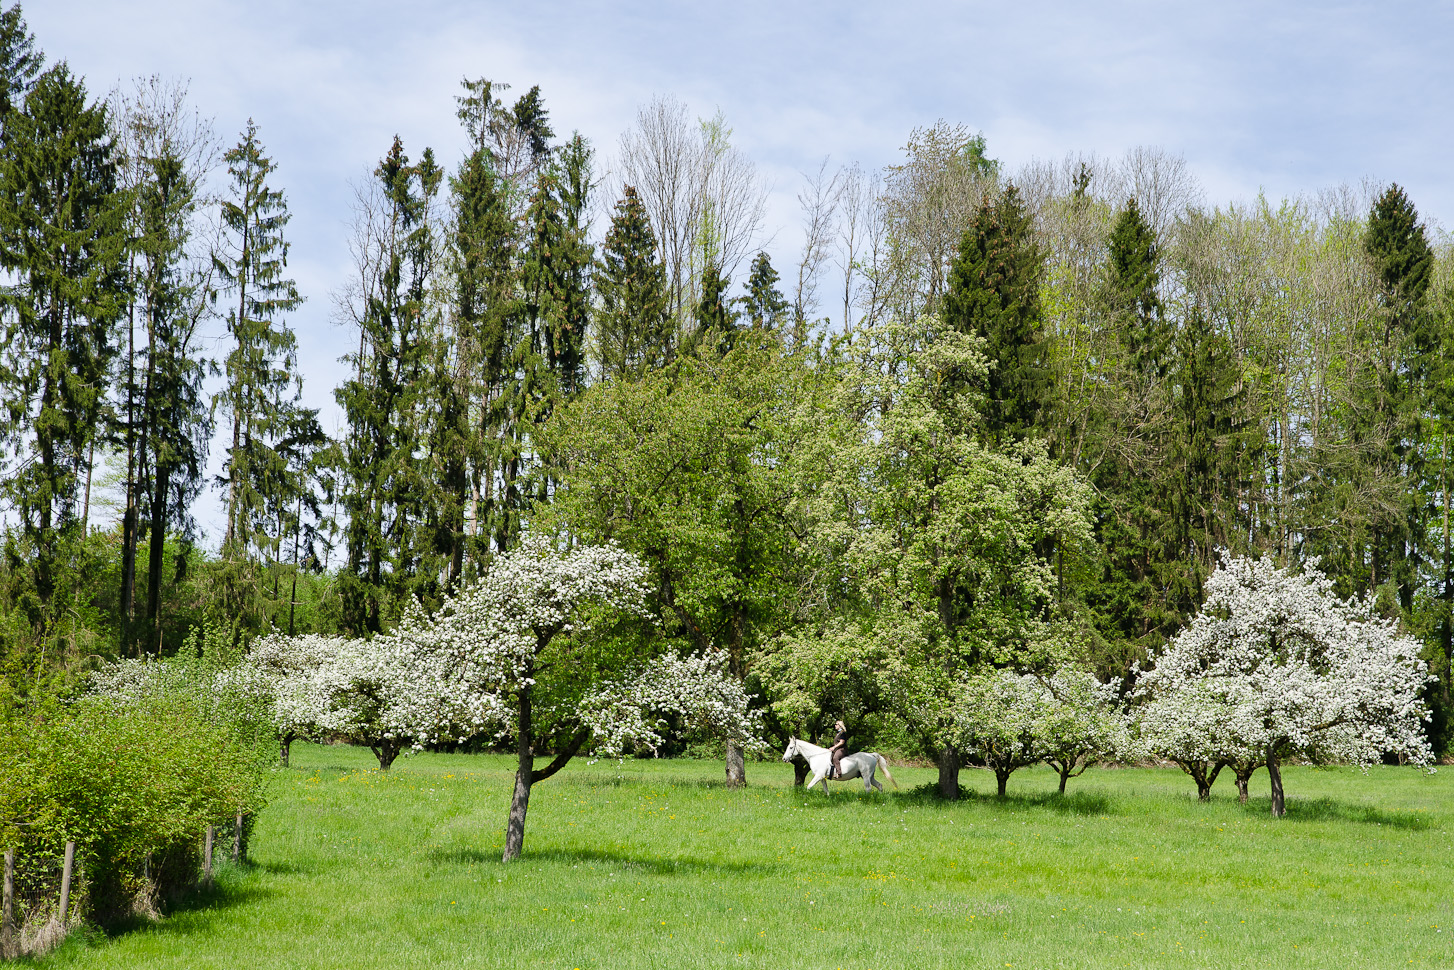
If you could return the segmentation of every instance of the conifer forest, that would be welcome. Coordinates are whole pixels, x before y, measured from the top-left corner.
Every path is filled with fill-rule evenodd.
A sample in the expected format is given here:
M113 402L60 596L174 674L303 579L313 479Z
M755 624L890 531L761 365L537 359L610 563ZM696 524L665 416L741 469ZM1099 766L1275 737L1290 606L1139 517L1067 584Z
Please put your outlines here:
M777 751L789 736L827 739L841 716L864 743L935 760L951 785L971 745L946 742L955 685L1076 668L1119 703L1134 703L1171 643L1204 605L1220 563L1269 561L1268 570L1317 570L1335 595L1415 640L1425 670L1423 740L1437 756L1448 745L1454 600L1449 427L1454 410L1454 249L1398 183L1311 187L1295 198L1210 199L1179 155L1155 148L1007 166L976 130L951 120L906 131L896 162L880 170L828 162L802 179L798 225L767 226L766 185L721 114L703 119L670 94L649 100L614 145L555 128L548 92L528 78L466 78L454 95L467 152L440 158L426 144L380 143L371 179L356 181L349 284L332 293L302 293L289 268L289 173L269 156L266 118L238 132L213 132L182 84L151 78L100 91L30 34L18 4L0 14L0 680L0 704L17 710L78 688L106 661L174 656L204 635L244 654L271 635L373 641L450 604L518 548L617 547L640 565L641 604L611 628L637 659L718 656ZM303 402L310 362L300 358L292 320L304 301L330 304L346 377L333 388L339 430ZM540 751L568 749L574 726L552 723L536 704ZM503 745L496 733L456 731L438 747ZM196 509L209 496L225 524L202 531ZM654 746L669 755L687 743L673 727ZM764 249L767 236L793 240L791 259ZM564 614L550 634L588 625Z

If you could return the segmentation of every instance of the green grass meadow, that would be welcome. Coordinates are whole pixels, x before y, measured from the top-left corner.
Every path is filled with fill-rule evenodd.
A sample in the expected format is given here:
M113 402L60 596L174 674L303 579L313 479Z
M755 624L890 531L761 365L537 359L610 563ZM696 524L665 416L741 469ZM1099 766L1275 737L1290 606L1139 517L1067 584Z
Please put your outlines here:
M1220 780L1210 805L1196 802L1192 781L1172 769L1091 770L1061 799L1050 770L1018 771L1004 800L993 798L993 776L966 770L974 796L950 805L910 791L934 778L930 769L894 769L902 791L867 795L855 781L835 785L833 796L793 789L791 767L774 761L749 765L747 790L726 790L720 763L687 761L576 762L534 789L523 860L499 863L512 764L502 756L416 755L380 775L368 750L298 744L255 830L251 865L222 867L216 888L183 904L164 920L110 936L75 937L38 964L58 968L347 968L468 967L537 968L1179 968L1454 968L1454 870L1449 831L1454 820L1454 771L1429 776L1412 769L1288 769L1289 817L1269 819L1265 772L1258 776L1249 806L1238 805L1230 776Z

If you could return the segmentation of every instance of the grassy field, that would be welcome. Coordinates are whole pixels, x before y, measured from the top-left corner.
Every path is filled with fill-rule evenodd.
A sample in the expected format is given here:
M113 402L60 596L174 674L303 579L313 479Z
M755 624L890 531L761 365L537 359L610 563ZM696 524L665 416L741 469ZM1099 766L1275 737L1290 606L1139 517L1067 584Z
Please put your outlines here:
M524 860L506 867L498 861L511 771L505 757L424 755L402 759L388 775L377 773L367 750L298 745L256 830L252 866L224 867L217 888L159 922L108 938L73 939L41 965L83 968L335 968L472 967L625 968L1173 967L1454 968L1454 862L1449 833L1454 817L1454 771L1429 776L1410 769L1288 770L1289 818L1270 820L1264 773L1245 809L1225 777L1210 804L1197 804L1191 781L1173 770L1092 770L1061 799L1047 770L1017 772L1005 800L993 798L993 777L967 770L975 796L951 806L908 791L931 780L928 769L895 769L904 791L867 796L855 781L836 786L832 797L792 789L792 768L778 763L750 764L747 791L722 788L719 762L576 762L534 790Z

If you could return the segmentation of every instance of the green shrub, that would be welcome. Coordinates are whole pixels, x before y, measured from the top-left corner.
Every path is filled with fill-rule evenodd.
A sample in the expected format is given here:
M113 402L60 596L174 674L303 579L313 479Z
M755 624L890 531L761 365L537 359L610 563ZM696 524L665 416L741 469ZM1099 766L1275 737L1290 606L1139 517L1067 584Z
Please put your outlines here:
M74 697L38 696L0 710L0 844L17 849L22 870L43 888L59 879L59 857L66 841L75 840L84 886L72 893L103 924L134 911L152 911L180 888L195 882L205 827L230 825L237 812L249 817L262 806L273 759L273 741L264 713L244 692L230 689L218 674L227 667L226 645L194 637L187 650L166 661L118 665L101 672L93 692ZM55 901L59 885L41 896Z

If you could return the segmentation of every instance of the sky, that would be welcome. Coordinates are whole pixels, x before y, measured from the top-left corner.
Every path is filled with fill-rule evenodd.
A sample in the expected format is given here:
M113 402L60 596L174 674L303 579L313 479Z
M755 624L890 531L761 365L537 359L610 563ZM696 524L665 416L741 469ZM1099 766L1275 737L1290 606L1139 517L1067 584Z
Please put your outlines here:
M397 133L413 158L427 145L452 169L464 152L453 100L464 76L509 82L514 97L538 83L558 136L578 131L594 144L604 171L640 107L658 95L675 96L702 118L722 111L736 145L753 160L770 187L763 243L785 277L803 237L796 195L823 161L878 169L899 159L911 130L943 120L984 133L988 151L1011 171L1033 160L1058 160L1072 152L1115 158L1140 145L1183 156L1212 205L1298 195L1345 182L1401 183L1431 227L1454 225L1454 57L1454 5L1412 0L1373 3L1177 2L864 3L859 0L748 0L731 4L349 0L27 0L23 14L49 61L65 59L96 96L149 74L187 82L193 102L229 146L251 118L257 125L291 209L289 268L307 302L289 320L299 337L306 397L332 431L340 419L331 391L346 373L337 360L351 340L332 320L333 296L348 275L352 187L366 179ZM198 507L200 523L215 543L216 500Z

